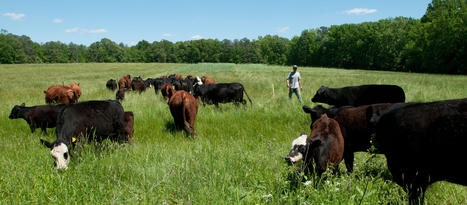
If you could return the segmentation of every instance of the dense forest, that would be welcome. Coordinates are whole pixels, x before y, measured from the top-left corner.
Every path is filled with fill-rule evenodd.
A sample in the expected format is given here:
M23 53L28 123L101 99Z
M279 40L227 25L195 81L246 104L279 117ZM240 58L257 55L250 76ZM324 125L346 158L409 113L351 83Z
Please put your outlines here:
M290 65L332 67L355 69L364 69L430 73L467 74L467 0L432 0L422 18L418 19L402 17L385 19L375 22L367 22L356 24L333 25L329 27L305 30L300 35L289 39L273 35L267 35L256 40L251 40L246 38L231 40L204 39L179 42L173 42L165 40L150 42L143 40L132 46L117 43L105 38L88 46L71 43L67 44L57 41L48 42L41 44L34 42L27 36L19 36L2 29L0 33L0 63L7 64L36 63L75 63L98 62L128 62L195 63L204 62L221 63L256 63L280 65Z

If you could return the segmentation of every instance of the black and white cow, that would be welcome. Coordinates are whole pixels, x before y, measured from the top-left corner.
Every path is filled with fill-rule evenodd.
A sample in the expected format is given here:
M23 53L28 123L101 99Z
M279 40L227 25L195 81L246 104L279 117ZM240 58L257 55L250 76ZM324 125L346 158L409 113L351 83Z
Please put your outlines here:
M321 86L311 100L313 102L319 102L324 103L338 107L345 106L357 106L373 104L382 103L394 103L405 102L405 95L404 90L400 87L396 85L361 85L359 86L351 86L339 88L329 88L325 86Z
M55 142L50 142L40 139L41 143L51 149L51 155L55 158L56 169L67 169L70 160L68 151L73 139L82 136L87 136L89 140L97 141L99 142L106 138L109 138L116 141L123 142L128 140L125 131L124 110L119 101L107 100L105 101L87 101L66 105L60 112L57 118L57 125L56 132L57 138Z
M59 105L43 105L28 107L25 106L25 102L24 104L14 106L9 116L10 119L16 119L21 118L25 120L28 124L30 128L32 133L34 133L36 128L41 128L42 132L46 135L46 128L52 128L56 127L57 117L60 111L64 106L63 104Z
M386 156L388 168L392 175L394 181L409 193L409 204L423 204L424 195L427 188L431 184L438 181L447 181L467 186L467 169L462 165L467 154L466 143L467 145L467 98L462 99L425 103L396 104L384 112L379 116L373 114L373 108L368 106L367 115L372 117L371 122L376 123L375 147L379 150Z
M217 108L219 103L224 103L233 102L237 105L242 102L246 106L246 102L243 98L243 94L244 92L252 105L252 102L245 90L243 85L239 83L219 83L217 84L199 85L195 85L194 90L194 94L195 98L201 97L203 103L211 104L215 104Z

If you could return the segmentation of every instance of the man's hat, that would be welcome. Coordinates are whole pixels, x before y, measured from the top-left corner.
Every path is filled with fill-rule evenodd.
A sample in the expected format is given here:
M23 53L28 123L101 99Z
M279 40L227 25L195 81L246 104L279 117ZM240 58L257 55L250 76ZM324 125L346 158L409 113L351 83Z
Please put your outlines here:
M297 69L297 65L293 65L293 69Z

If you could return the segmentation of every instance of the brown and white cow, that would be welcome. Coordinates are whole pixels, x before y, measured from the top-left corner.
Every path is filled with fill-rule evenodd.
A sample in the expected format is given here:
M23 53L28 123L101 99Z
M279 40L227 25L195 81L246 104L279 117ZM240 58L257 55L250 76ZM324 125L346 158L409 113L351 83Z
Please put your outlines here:
M293 141L292 145L292 149L289 154L285 158L286 161L292 164L301 161L305 161L306 172L313 171L313 161L315 161L316 166L314 170L316 171L319 177L327 169L329 164L335 167L342 161L344 150L344 140L338 122L324 114L312 124L312 133L308 136L304 135L304 133L298 138Z
M177 129L186 129L184 130L192 135L195 135L194 125L196 116L198 111L198 105L196 99L188 92L182 90L176 91L170 88L169 93L170 98L168 103L172 117L173 115L175 125Z

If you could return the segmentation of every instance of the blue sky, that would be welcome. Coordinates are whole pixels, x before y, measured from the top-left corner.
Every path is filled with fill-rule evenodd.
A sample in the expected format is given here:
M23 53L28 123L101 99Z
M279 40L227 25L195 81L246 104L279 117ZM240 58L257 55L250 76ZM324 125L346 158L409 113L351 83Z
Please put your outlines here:
M167 0L157 1L133 0L129 1L117 0L108 1L100 0L0 0L0 28L17 35L28 35L34 42L43 43L50 41L60 41L66 43L74 43L88 45L103 38L108 38L118 43L133 45L142 39L151 42L165 39L173 42L200 39L239 39L243 38L256 39L260 36L273 35L289 38L300 35L303 30L325 26L374 21L386 18L402 16L406 17L421 18L431 0L257 0Z

